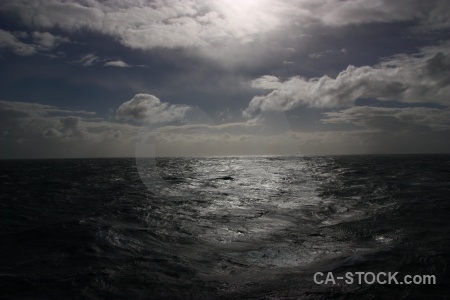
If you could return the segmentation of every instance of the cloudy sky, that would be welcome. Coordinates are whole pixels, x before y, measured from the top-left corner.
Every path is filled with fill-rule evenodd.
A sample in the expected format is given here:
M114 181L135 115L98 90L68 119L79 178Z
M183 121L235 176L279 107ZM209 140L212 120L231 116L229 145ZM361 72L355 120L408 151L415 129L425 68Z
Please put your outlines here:
M264 154L269 155L306 155L372 153L433 153L450 151L450 2L446 0L177 0L132 1L120 0L99 1L90 0L1 0L0 5L0 158L104 157L117 156L184 156Z

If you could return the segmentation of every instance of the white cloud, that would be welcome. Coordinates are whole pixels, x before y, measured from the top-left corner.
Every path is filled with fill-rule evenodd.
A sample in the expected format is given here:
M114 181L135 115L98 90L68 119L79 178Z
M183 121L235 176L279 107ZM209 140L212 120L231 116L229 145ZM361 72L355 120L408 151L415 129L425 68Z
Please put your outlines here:
M273 76L264 76L253 81L252 86L258 88L274 90L267 95L254 97L250 103L246 113L251 114L259 110L264 111L286 111L302 105L314 107L328 107L351 106L357 98L375 98L381 100L393 100L407 102L430 102L444 104L449 104L450 93L450 42L439 45L420 49L419 53L410 55L400 54L386 59L377 65L360 67L350 66L335 78L325 77L308 79L300 77L292 77L284 82Z
M138 121L143 121L150 124L164 123L183 120L186 114L190 110L189 106L183 105L171 105L167 103L163 103L155 96L147 94L137 94L130 100L122 104L117 111L117 117L125 119L132 119Z
M24 24L41 28L56 28L70 32L81 30L87 30L110 36L126 47L147 50L157 48L184 49L184 54L200 57L218 63L227 68L233 68L245 65L253 65L274 59L272 54L296 50L290 46L294 44L301 54L302 46L297 41L303 37L313 35L320 28L327 27L346 26L350 24L364 24L376 22L388 22L407 21L417 25L418 30L427 31L437 29L446 29L450 27L449 2L445 0L432 0L428 1L410 0L391 1L383 0L366 1L362 0L347 1L333 0L249 0L242 1L224 0L150 1L110 1L80 0L76 1L54 0L41 1L19 0L3 0L0 9L5 12L18 15ZM292 60L283 59L286 63L291 64ZM311 57L324 55L311 53Z
M72 31L84 28L117 37L123 44L133 48L147 49L155 47L165 47L170 48L200 46L208 46L228 40L232 40L246 43L253 40L258 34L267 33L277 29L290 27L303 28L319 23L332 26L378 22L419 21L422 28L436 28L441 29L450 27L450 3L445 0L431 0L426 2L417 0L402 0L398 1L378 0L369 1L361 0L348 1L310 0L249 0L237 2L232 0L147 1L73 1L53 0L41 1L19 0L3 0L0 10L17 13L25 23L48 28L57 27Z
M281 87L282 85L278 77L269 75L265 75L261 77L256 79L251 82L251 86L255 88L264 89L277 89Z
M132 66L120 60L116 60L114 61L110 61L105 63L104 66L120 67L124 68L125 67L130 67Z
M6 1L0 9L17 12L25 23L49 28L58 27L68 30L75 30L86 28L118 37L123 44L135 48L147 49L155 47L165 47L169 48L207 45L225 39L237 39L243 42L251 40L252 35L272 29L279 25L280 19L273 15L273 11L278 11L285 5L271 6L267 0L238 3L234 1L197 1L115 2L86 1L72 2L54 0L50 1Z

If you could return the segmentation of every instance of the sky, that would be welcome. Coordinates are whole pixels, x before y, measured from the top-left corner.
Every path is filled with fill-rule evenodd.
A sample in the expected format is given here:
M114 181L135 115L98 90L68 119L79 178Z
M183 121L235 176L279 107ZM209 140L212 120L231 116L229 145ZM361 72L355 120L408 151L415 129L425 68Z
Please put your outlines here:
M178 0L133 1L57 0L1 0L0 8L0 158L131 157L166 156L280 155L382 154L421 153L450 153L450 1L446 0Z

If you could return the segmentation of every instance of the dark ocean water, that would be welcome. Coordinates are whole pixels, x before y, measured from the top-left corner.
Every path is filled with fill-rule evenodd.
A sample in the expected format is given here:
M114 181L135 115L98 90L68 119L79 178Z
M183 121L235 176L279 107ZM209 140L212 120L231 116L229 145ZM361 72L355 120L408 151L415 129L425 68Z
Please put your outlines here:
M450 155L399 155L391 156L261 157L139 159L0 160L0 299L311 299L419 299L423 298L450 299ZM428 274L436 276L437 285L338 284L320 285L313 282L313 274L318 271L343 275L347 272L399 272L399 279L404 275Z

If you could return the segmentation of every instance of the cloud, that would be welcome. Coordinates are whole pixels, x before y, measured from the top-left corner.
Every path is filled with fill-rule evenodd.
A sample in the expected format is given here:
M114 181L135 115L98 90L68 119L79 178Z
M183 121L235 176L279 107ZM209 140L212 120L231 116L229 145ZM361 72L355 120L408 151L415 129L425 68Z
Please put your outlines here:
M273 155L299 155L298 146L295 140L283 138L285 134L290 131L289 123L286 117L283 113L266 113L244 122L239 122L219 124L182 124L177 126L171 125L157 128L145 127L141 129L137 144L137 152L140 157L156 155L169 156L191 156L214 155L256 155L260 154Z
M89 115L93 115L96 113L82 110L75 110L59 108L59 107L35 103L13 101L0 101L0 113L1 119L8 119L8 117L14 118L37 117L41 117L48 116L52 114L66 114Z
M233 135L257 135L255 134L263 135L262 124L253 120L251 120L247 122L242 122L221 124L215 125L203 124L199 124L176 126L167 126L161 127L153 131L156 134L161 138L163 138L174 134L179 135L206 135L210 136Z
M81 56L81 58L75 63L79 63L84 66L90 66L99 61L100 59L98 56L92 53Z
M13 33L0 29L0 48L8 48L16 54L23 56L33 55L33 54L51 51L62 43L71 41L67 38L63 37L54 35L48 32L41 32L35 31L30 34L26 32L13 32Z
M26 24L50 28L57 27L72 31L82 29L88 29L118 37L123 44L133 48L147 49L155 47L175 48L209 44L225 39L237 39L243 42L248 41L253 34L269 30L278 25L280 20L273 16L273 12L279 10L278 6L271 7L266 0L258 1L249 1L239 4L234 1L190 1L124 2L110 1L106 2L96 1L30 1L5 1L0 8L4 11L17 13Z
M80 118L78 117L69 116L67 117L60 118L60 121L63 127L62 130L64 132L69 132L74 136L82 138L84 134L82 129L80 127Z
M357 106L347 109L334 112L328 112L324 113L328 118L321 121L330 124L348 123L363 127L372 130L378 130L395 132L408 131L415 133L429 131L450 131L450 110L420 107L400 108L372 107L364 106Z
M119 67L123 68L128 67L132 67L132 65L130 65L119 59L115 60L111 60L108 58L101 57L93 53L87 53L89 54L82 55L79 60L78 60L73 63L80 64L83 66L91 66L99 64L102 64L103 66L114 67ZM139 66L143 67L143 64Z
M0 6L0 11L17 17L27 26L49 30L56 29L68 34L85 31L99 33L110 37L128 48L144 50L157 49L182 49L180 53L216 63L223 67L231 69L258 66L263 62L275 66L280 62L293 67L294 60L284 57L280 60L280 56L286 56L287 49L293 50L294 45L299 55L307 48L308 42L298 43L304 38L309 38L330 28L343 27L353 24L361 24L399 22L408 22L423 32L450 28L449 5L446 0L432 0L428 1L408 0L393 1L381 0L366 1L360 0L349 1L331 0L250 0L237 2L232 0L143 1L110 1L80 0L76 1L54 0L41 1L19 0L3 0ZM321 56L321 53L311 53L311 57ZM118 62L108 66L120 66Z
M31 45L21 42L14 34L4 30L0 29L0 48L8 48L12 50L15 54L23 56L31 55L35 53L36 49Z
M262 96L257 96L252 99L246 111L247 115L259 111L287 111L302 105L321 108L328 107L351 106L357 98L375 98L379 100L390 100L408 102L430 102L449 105L450 89L450 42L446 42L436 46L424 47L416 54L399 54L385 59L375 66L365 66L359 67L349 66L334 79L327 76L309 79L296 76L283 81L273 76L263 76L253 81L251 85L255 88L272 90L269 94Z
M117 61L110 61L105 63L104 66L123 67L122 68L126 67L130 67L132 66L120 60L115 60Z
M351 123L365 128L358 130L310 132L292 132L284 114L265 113L248 121L223 124L182 124L178 126L173 125L154 128L150 126L138 127L133 125L94 118L88 113L34 103L1 101L0 106L0 141L2 145L1 158L85 157L136 156L150 149L145 147L148 139L152 148L151 154L161 156L243 155L248 154L254 155L267 154L279 155L314 154L390 153L437 152L450 152L450 143L447 138L450 133L449 112L445 110L418 107L405 109L366 107L357 107L334 112L328 112L323 122L330 124ZM158 101L150 95L136 96L132 99L143 99L148 102L158 105ZM146 118L148 109L141 115L138 108L135 116Z
M417 22L416 28L425 31L448 28L450 27L450 3L445 0L433 0L424 2L419 0L401 0L397 1L381 0L375 0L367 1L363 0L343 1L329 1L323 0L315 1L311 0L309 1L301 1L314 15L318 19L324 24L331 26L345 26L351 24L383 23L392 22L413 21Z
M122 104L117 111L117 117L124 119L131 119L137 121L143 121L150 124L164 123L183 120L186 114L190 110L189 106L183 105L171 105L167 103L163 103L155 96L147 94L137 94L130 100Z
M277 0L273 1L263 0L249 0L237 3L231 0L193 1L69 1L57 0L41 1L19 0L4 0L0 7L2 11L18 14L24 23L45 28L52 28L56 27L71 31L88 29L119 38L121 43L132 48L147 49L158 47L174 48L181 47L206 46L230 40L246 43L253 40L257 35L284 28L304 29L318 23L330 26L340 26L378 22L417 21L422 28L441 29L450 27L450 4L445 0L431 0L426 2L417 0L402 0L398 1L378 0L369 1L361 0L348 1L310 0Z
M312 59L317 59L325 56L331 53L333 53L333 50L325 50L327 51L323 51L315 53L311 53L307 56Z
M376 130L353 130L349 131L334 131L312 132L291 132L286 134L286 137L297 141L301 154L321 155L340 154L395 154L418 153L448 153L450 150L450 141L446 138L450 133L450 131L435 131L417 132L419 133L396 131L388 132Z
M37 49L43 51L49 51L58 46L62 43L66 43L71 41L66 37L56 36L48 32L38 32L36 31L32 33L33 41L34 44Z
M269 75L265 75L258 78L256 79L251 82L251 86L255 88L266 89L277 89L281 87L282 85L278 77Z
M331 50L331 49L323 51L307 54L310 59L317 59L328 56L328 55L338 53L342 54L346 54L348 51L346 48L342 48L338 50Z
M202 112L191 108L186 112L183 107L163 103L153 95L138 94L118 109L118 115L128 116L133 120L149 120L142 128L124 123L107 121L97 117L92 119L90 113L34 103L20 102L0 102L0 138L3 158L42 157L135 156L135 145L140 145L151 137L160 156L181 155L190 155L271 154L298 154L298 149L293 141L288 141L282 138L289 126L283 114L278 115L269 113L244 122L213 125ZM153 116L159 116L158 124L162 127L145 126L154 122ZM169 125L171 121L180 120L184 120L179 126Z
M0 101L0 140L2 144L1 158L85 157L133 156L138 128L131 125L111 122L96 118L89 118L93 113L66 109L34 103Z
M232 134L226 133L222 127L223 133L204 131L185 128L163 128L149 135L140 134L137 145L137 153L139 157L152 156L193 156L197 157L211 155L324 155L347 154L390 153L435 153L440 152L444 153L450 151L450 141L448 141L449 130L412 132L396 131L388 132L370 129L354 130L334 130L315 132L300 132L288 131L265 135L246 132Z

